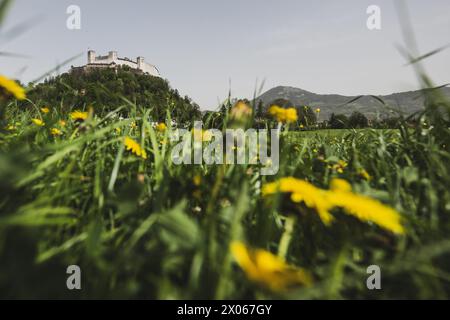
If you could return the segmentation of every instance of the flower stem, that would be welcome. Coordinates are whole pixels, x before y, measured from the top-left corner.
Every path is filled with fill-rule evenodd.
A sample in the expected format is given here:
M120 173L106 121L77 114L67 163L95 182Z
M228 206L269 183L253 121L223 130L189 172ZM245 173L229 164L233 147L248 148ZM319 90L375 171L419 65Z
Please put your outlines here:
M285 225L285 229L281 238L278 251L278 256L283 259L286 259L287 254L289 249L290 241L291 243L294 228L296 220L295 216L289 215L291 216L286 217Z

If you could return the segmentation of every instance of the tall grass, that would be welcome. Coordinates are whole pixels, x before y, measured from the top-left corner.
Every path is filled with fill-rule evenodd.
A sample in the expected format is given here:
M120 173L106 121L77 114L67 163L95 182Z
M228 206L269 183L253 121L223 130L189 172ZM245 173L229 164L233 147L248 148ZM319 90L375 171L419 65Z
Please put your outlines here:
M50 106L50 113L42 113L41 106L30 101L27 108L19 108L16 103L3 101L1 105L5 127L0 134L0 298L56 298L251 299L274 298L299 299L333 299L450 298L450 230L449 103L442 98L438 90L424 90L427 104L417 127L411 127L405 122L399 130L356 130L343 132L283 133L281 141L281 167L277 177L260 176L258 166L223 165L174 165L170 158L171 144L169 140L171 118L167 118L168 131L159 132L153 128L148 109L126 102L122 109L128 109L129 119L120 120L116 111L106 114L93 113L85 122L74 122L61 106ZM325 190L336 176L349 181L356 192L381 201L399 211L405 220L406 232L405 236L395 236L373 224L362 222L337 210L338 222L326 227L313 210L296 206L280 196L270 199L261 196L261 187L279 178L290 176L305 180ZM236 240L283 256L289 264L302 267L312 273L314 280L312 287L300 287L281 292L274 292L251 281L237 265L229 249L231 242ZM82 291L69 291L66 287L66 267L75 264L82 269ZM367 268L377 264L382 270L382 291L371 291L366 288ZM149 156L146 160L126 151L122 141L127 135L140 143ZM36 117L46 124L38 127L31 122ZM51 128L58 128L63 134L59 136L51 135ZM229 124L228 114L224 117L223 128ZM339 163L347 164L337 170Z
M40 106L20 109L13 103L6 107L6 120L14 129L2 133L1 137L0 286L3 297L159 298L417 298L448 298L449 208L448 124L446 116L436 116L433 105L428 106L417 129L404 126L398 131L358 130L337 134L285 133L281 141L281 167L278 177L292 176L309 181L319 187L326 188L334 176L351 182L357 192L380 200L398 210L408 222L406 236L394 236L377 227L341 215L338 222L326 228L313 212L300 214L296 208L284 201L269 201L261 196L261 186L278 178L259 176L257 167L233 165L196 166L192 165L176 166L171 161L168 134L154 131L146 110L128 104L134 117L119 121L113 113L103 117L95 115L83 123L76 123L56 107L47 114L41 114ZM287 261L311 271L315 279L314 286L281 293L273 293L251 282L235 264L229 250L230 241L241 240L255 247L278 253L289 216L296 220L286 253ZM83 273L83 291L70 293L65 287L65 268L72 264L80 265ZM369 291L366 287L366 267L379 264L383 272L383 291ZM149 157L146 161L125 150L123 144L123 136L131 136L147 150ZM339 172L332 165L344 160L349 165ZM56 126L65 133L61 136L52 136L49 130ZM31 119L41 117L46 126L40 127L32 124ZM67 121L65 127L60 127L59 120ZM371 177L360 175L364 169Z

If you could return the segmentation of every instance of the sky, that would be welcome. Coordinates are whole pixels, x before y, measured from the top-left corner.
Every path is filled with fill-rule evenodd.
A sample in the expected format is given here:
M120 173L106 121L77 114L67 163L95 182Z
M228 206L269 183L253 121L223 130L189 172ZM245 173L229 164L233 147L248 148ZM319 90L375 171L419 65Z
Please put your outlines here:
M67 59L80 53L84 54L60 71L65 71L72 65L86 64L87 49L92 49L103 56L109 51L118 51L120 57L144 56L146 61L157 66L164 78L183 95L188 95L204 109L214 110L227 97L230 89L233 97L250 98L263 82L263 92L275 86L291 86L317 93L350 95L371 94L378 95L411 90L418 88L417 80L411 67L405 66L405 58L398 52L398 45L405 44L394 0L226 0L133 0L121 1L99 0L16 0L0 30L0 51L20 54L25 57L8 57L0 55L0 73L28 83ZM419 50L423 54L450 43L450 0L408 0L407 2ZM450 48L426 60L425 67L437 85L450 82ZM81 30L69 30L65 24L69 16L66 11L71 4L81 8ZM366 23L369 16L366 11L369 5L377 5L381 10L381 30L368 30Z

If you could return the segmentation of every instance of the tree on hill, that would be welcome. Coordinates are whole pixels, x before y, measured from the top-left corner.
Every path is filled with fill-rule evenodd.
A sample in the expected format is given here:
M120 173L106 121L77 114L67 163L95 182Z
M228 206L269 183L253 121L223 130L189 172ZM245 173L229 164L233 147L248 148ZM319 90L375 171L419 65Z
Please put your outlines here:
M337 115L333 113L332 114L330 117L328 124L330 128L335 129L344 129L348 127L348 117L343 114L339 114Z
M296 107L298 113L299 119L299 124L306 126L310 126L317 123L317 118L316 114L312 108L308 106L300 106Z
M356 111L352 113L350 117L349 116L348 125L352 128L365 128L369 126L369 122L367 117L363 114L360 112Z
M263 113L264 105L262 100L259 100L256 107L256 115L255 113L256 118L263 118L264 116L264 111Z
M180 122L190 121L201 117L200 107L188 97L182 97L177 90L172 89L167 80L135 72L124 66L116 72L111 69L98 69L87 72L79 72L66 73L55 78L49 79L35 86L28 94L28 98L36 104L62 108L64 110L83 109L89 105L94 107L96 113L106 113L125 105L129 105L128 101L140 108L151 109L150 115L157 121L161 121L165 119L168 110L172 118ZM126 117L130 108L126 108L122 115Z

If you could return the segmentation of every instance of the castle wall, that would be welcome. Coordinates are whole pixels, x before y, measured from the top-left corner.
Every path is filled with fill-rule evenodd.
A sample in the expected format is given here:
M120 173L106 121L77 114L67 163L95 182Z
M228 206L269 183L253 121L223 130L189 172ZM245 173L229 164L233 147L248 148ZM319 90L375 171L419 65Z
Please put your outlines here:
M148 73L151 75L156 76L160 76L159 72L156 67L147 63L144 63L141 69L143 72Z
M108 56L96 56L95 51L88 51L88 64L92 66L96 64L106 65L113 64L113 63L118 66L127 66L133 69L141 70L142 72L147 73L153 76L160 77L159 72L156 67L150 64L144 62L144 57L138 57L136 62L132 61L128 59L118 58L117 52L113 51L109 52Z

